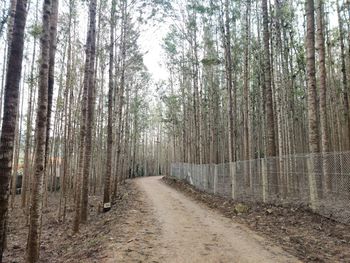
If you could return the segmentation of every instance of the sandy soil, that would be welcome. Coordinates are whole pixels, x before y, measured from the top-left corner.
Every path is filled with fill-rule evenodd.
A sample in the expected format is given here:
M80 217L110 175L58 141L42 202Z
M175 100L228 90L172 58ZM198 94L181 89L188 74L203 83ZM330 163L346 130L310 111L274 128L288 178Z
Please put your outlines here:
M273 262L298 262L298 260L277 247L272 245L263 238L257 235L242 225L238 224L207 208L197 203L163 183L160 177L148 177L135 180L136 183L145 194L145 199L149 200L159 221L161 229L160 243L155 251L166 262Z
M58 201L58 194L49 195L48 205L44 208L40 262L61 263L80 263L149 262L158 263L177 262L181 263L194 262L298 262L298 258L305 262L349 262L350 248L348 239L349 227L320 217L298 209L288 209L284 207L256 206L251 205L247 213L240 215L235 213L233 208L236 203L198 191L185 183L159 177L148 177L129 181L119 187L119 194L111 210L105 214L98 211L102 197L98 195L90 197L89 204L90 214L88 222L82 226L79 233L73 235L71 230L75 206L68 206L66 222L57 221ZM25 246L28 227L22 210L19 206L19 200L16 200L15 208L10 211L8 242L8 248L4 255L6 263L24 262Z
M191 199L203 205L208 209L218 212L229 219L242 224L262 236L266 239L279 246L292 255L298 258L303 262L350 262L350 225L343 224L315 213L305 206L279 205L251 202L242 203L234 200L211 194L200 191L183 181L176 180L169 177L163 177L163 182L173 188L187 196ZM236 208L244 206L245 211Z

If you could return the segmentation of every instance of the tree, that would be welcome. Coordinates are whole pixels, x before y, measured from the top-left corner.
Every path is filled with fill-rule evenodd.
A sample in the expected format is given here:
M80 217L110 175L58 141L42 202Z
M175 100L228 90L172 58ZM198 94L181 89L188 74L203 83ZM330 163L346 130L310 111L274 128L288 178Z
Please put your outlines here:
M327 110L327 79L325 51L324 28L324 19L323 0L318 0L317 11L317 38L319 58L319 73L320 78L319 85L320 95L319 101L320 115L321 137L321 148L323 153L329 153L328 125ZM326 193L331 190L331 184L329 176L330 169L329 164L328 156L323 156L323 160L324 184L325 182L324 188Z
M24 40L24 32L27 14L27 0L17 0L16 9L13 26L13 35L8 48L9 54L6 75L4 102L5 113L3 119L1 130L0 145L0 263L2 260L2 256L5 246L7 212L8 208L9 188L9 182L11 174L14 142L19 97L19 85L21 77Z
M112 125L113 113L112 111L113 107L113 92L114 88L113 75L113 70L114 66L113 62L114 58L114 39L115 23L116 1L112 0L111 4L112 6L111 10L110 25L110 40L109 63L109 78L108 101L108 109L107 132L107 153L106 168L104 186L104 192L103 203L107 205L110 201L110 183L112 171L112 159L113 137Z
M86 220L87 216L87 203L88 185L88 181L90 168L92 123L89 124L88 121L92 122L93 114L92 110L93 104L93 89L94 81L93 74L94 76L95 34L96 0L91 0L89 6L89 29L87 35L85 54L86 54L84 73L84 84L81 111L80 142L80 149L79 162L76 187L77 190L75 204L76 204L73 231L78 233L80 222Z
M270 44L269 21L267 0L262 0L263 26L263 32L264 54L264 61L263 65L264 75L264 88L266 108L266 149L266 157L272 157L276 156L276 148L275 127L273 101L271 74L270 49ZM272 194L277 194L278 188L278 182L277 173L275 172L276 166L274 162L271 162L272 166L269 168L271 172L272 171L269 175L270 183Z
M314 157L314 154L319 152L319 138L317 116L317 100L316 85L315 62L315 33L314 10L314 0L307 0L306 5L307 32L306 37L306 53L307 57L306 62L307 77L308 99L308 128L309 150L312 155L311 155L308 168L309 172L309 177L310 197L313 209L315 207L315 203L318 199L317 182L315 170L316 169Z
M341 15L341 10L339 2L339 0L336 1L338 19L339 25L339 32L340 50L341 70L342 80L343 108L343 120L346 125L343 125L343 136L348 139L344 141L344 145L342 145L342 150L349 150L350 148L350 114L349 91L348 78L347 71L345 57L344 28L343 23L343 19Z
M88 206L88 193L90 169L92 142L92 135L94 119L95 95L95 68L96 38L96 0L90 0L90 26L91 38L90 47L89 76L88 91L86 125L85 152L84 157L85 159L83 176L82 201L81 218L82 222L87 222Z
M54 77L55 59L57 40L57 33L58 11L58 0L51 0L52 2L50 20L50 43L49 58L48 93L48 101L47 126L45 148L45 173L46 171L49 151L50 133L51 116L52 108L53 93L54 83Z
M40 48L41 52L40 63L38 98L38 104L36 122L36 139L34 169L34 174L31 195L30 217L28 237L27 242L27 251L26 260L31 263L38 262L40 251L40 234L41 220L44 176L45 166L45 156L48 107L48 82L49 76L50 44L50 22L51 8L52 0L44 0L43 4L42 23L42 31L40 41Z
M250 155L251 146L250 143L250 138L249 115L249 60L249 49L250 27L250 13L251 5L250 0L247 0L246 4L245 36L244 60L244 91L243 89L244 97L244 103L243 124L244 128L243 137L244 149L243 160L249 160L251 156ZM246 173L249 174L250 167L246 161ZM248 187L251 184L250 179L250 174L247 178L247 183Z

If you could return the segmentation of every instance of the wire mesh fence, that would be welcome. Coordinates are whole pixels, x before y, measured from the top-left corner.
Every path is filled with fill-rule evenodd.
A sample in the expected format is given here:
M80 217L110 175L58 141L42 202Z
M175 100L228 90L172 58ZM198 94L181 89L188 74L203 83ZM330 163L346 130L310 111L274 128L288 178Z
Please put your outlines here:
M277 204L307 205L318 213L341 222L350 223L350 152L339 152L333 153L293 155L244 161L238 161L233 163L213 164L201 164L175 163L171 165L171 175L181 180L185 180L198 189L207 192L240 201L265 202Z

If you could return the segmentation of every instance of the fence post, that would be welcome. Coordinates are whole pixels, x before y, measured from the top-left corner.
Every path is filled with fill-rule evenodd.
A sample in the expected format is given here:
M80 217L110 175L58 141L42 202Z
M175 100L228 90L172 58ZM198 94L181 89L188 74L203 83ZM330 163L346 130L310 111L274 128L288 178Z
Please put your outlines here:
M204 168L203 178L204 182L203 180L203 185L204 191L208 192L207 191L207 165L205 165Z
M236 163L234 162L230 162L229 164L229 168L231 179L232 188L231 191L232 195L232 199L235 199L236 197L235 189L236 183Z
M315 154L309 154L307 160L308 182L309 181L310 201L310 205L311 209L315 211L317 207L318 196L317 185L315 169Z
M214 164L214 194L216 194L217 190L217 166L218 165Z
M188 175L189 179L189 183L192 185L194 185L193 181L193 177L194 165L192 164L190 164L190 170L189 168L190 171Z
M261 167L262 173L261 171L262 177L262 188L263 202L266 202L267 200L268 191L267 193L268 188L267 185L268 185L267 180L267 171L266 162L266 158L262 158L261 161Z

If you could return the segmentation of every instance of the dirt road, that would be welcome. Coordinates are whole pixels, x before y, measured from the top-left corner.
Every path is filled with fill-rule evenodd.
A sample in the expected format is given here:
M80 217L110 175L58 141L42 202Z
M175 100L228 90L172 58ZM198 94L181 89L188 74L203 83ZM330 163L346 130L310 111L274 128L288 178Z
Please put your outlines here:
M154 251L163 262L255 262L297 262L299 261L277 247L271 245L264 239L242 225L238 224L199 204L161 182L161 177L148 177L135 180L137 186L141 189L144 194L144 199L154 211L155 217L159 222L160 232L160 236L157 242L158 249Z

